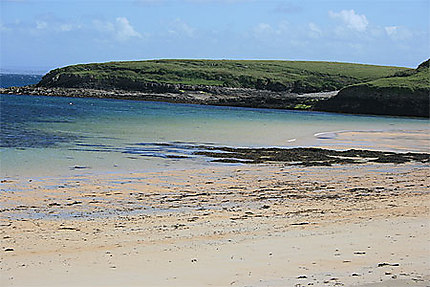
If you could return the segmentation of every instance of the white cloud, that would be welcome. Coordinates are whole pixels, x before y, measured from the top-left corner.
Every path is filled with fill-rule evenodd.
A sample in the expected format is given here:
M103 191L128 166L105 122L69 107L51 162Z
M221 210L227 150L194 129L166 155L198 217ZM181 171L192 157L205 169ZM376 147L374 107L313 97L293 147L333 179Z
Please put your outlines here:
M5 24L0 23L0 31L4 31L4 32L12 30L4 25Z
M95 20L93 22L94 27L100 32L112 34L115 40L121 41L125 41L131 38L142 38L142 35L134 29L134 28L126 17L117 17L114 22Z
M101 32L111 32L113 33L115 29L114 26L114 24L110 22L97 20L93 20L93 24L96 30L100 31Z
M36 29L43 30L41 29L46 29L48 27L48 23L44 21L36 21Z
M365 31L367 28L369 23L365 15L355 14L357 13L353 10L343 10L337 13L332 11L329 11L329 16L334 19L339 19L350 29L355 30L361 32Z
M129 22L127 18L123 17L120 17L116 18L116 35L119 40L124 41L134 37L141 38L142 36L141 34L134 30L134 29Z
M272 27L269 24L265 23L259 23L254 29L255 34L260 35L264 35L271 34L273 31Z
M396 40L409 40L414 37L414 33L405 27L399 26L386 26L388 27L384 27L384 29L386 33L391 39Z
M179 18L170 24L170 28L168 29L168 33L172 35L185 36L190 37L194 37L196 29L191 26Z
M387 26L389 27L385 27L385 32L386 30L387 35L391 36L395 34L396 34L398 27L396 26Z
M72 26L74 25L68 24L63 24L59 26L60 31L66 32L71 31L72 31L74 27Z
M253 33L256 38L259 39L259 38L268 40L266 39L269 37L274 37L272 36L279 37L285 35L290 32L291 34L289 22L285 21L281 21L275 25L271 25L266 23L260 23L253 28Z
M33 21L30 25L26 23L16 26L16 28L21 29L26 29L28 32L40 35L44 33L60 32L69 32L74 30L78 30L82 28L82 24L76 21L58 18L52 15L48 14L37 18L34 23Z

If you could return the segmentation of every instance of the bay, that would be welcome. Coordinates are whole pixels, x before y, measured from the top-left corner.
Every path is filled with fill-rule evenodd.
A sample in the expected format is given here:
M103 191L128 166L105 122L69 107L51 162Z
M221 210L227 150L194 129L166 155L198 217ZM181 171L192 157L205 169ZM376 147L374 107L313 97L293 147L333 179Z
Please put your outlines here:
M27 176L61 174L91 173L125 171L149 171L162 170L167 168L180 169L212 164L209 159L195 156L194 151L210 146L257 147L288 147L363 148L422 152L427 150L429 129L428 120L408 118L348 115L316 112L206 106L155 102L105 99L1 95L1 176ZM371 139L378 133L384 136ZM353 140L349 139L352 132Z

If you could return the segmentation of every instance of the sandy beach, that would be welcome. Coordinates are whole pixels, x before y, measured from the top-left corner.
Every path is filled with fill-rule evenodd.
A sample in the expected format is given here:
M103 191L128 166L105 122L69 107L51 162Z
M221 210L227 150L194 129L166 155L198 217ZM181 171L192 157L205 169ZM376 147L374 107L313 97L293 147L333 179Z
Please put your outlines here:
M340 287L430 287L430 0L379 1L185 0L74 0L68 1L0 0L0 287L206 287Z
M301 167L279 164L233 165L203 167L199 169L144 173L79 174L62 178L8 178L2 180L1 241L1 286L430 286L429 165L420 163L390 164L371 163L363 165L348 164L319 167Z

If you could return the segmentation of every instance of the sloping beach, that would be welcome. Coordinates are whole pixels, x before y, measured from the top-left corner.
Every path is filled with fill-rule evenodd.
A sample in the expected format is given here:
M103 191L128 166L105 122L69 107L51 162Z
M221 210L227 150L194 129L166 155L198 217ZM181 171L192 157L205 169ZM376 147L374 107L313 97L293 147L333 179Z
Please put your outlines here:
M206 0L55 1L1 0L0 71L0 287L209 286L269 287L284 286L430 287L430 25L430 1L356 1Z
M1 229L2 244L1 263L1 286L274 286L429 286L429 199L428 164L416 163L394 164L373 163L363 165L352 164L317 167L300 167L281 164L268 164L208 167L160 172L90 175L79 175L67 177L21 178L2 180L3 199Z

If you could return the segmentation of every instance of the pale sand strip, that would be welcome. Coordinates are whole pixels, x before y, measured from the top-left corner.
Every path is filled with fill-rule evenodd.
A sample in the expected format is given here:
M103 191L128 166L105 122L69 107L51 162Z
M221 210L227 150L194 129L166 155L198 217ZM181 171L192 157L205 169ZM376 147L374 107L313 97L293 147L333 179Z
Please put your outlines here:
M1 286L296 286L343 286L349 286L380 283L372 286L428 286L430 282L430 232L429 219L430 201L428 176L430 167L423 165L395 165L371 164L373 165L308 168L273 166L222 167L211 169L145 174L108 175L38 181L19 180L3 183L3 188L15 191L4 193L1 227ZM57 214L61 211L88 212L87 218L35 219L18 220L9 217L27 215L35 212ZM135 209L136 215L96 218L101 209L116 212L130 210L139 205L157 208L156 213L146 209ZM60 188L49 188L60 183L64 185Z

